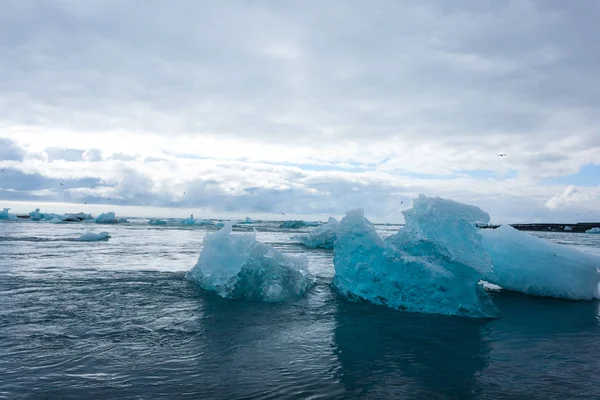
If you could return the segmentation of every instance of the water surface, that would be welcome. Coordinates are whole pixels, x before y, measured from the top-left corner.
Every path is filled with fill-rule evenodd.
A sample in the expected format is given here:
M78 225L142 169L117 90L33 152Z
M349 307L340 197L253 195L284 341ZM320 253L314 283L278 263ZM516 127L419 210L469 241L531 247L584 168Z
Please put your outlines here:
M333 276L332 251L307 249L289 239L298 230L280 230L276 224L258 224L258 239L288 253L308 255L311 271L318 277L317 284L303 299L281 304L225 300L204 291L185 279L184 273L196 263L203 236L214 228L146 225L144 220L134 220L131 224L99 227L93 224L0 223L0 398L54 399L105 398L151 399L164 398L323 398L490 399L521 398L533 399L600 398L600 338L599 303L534 298L507 292L492 293L503 319L482 321L443 316L410 314L365 304L348 303L329 288ZM542 232L538 236L600 255L600 235ZM86 243L71 241L90 227L111 232L110 241ZM384 236L398 227L378 226Z

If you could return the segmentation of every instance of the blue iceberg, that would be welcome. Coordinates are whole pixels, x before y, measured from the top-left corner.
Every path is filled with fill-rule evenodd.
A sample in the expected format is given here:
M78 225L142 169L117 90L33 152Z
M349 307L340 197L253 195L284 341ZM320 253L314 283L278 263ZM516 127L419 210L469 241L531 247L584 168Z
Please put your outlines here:
M590 229L585 231L585 233L592 234L600 234L600 227L594 227Z
M591 254L587 254L566 246L550 242L519 231L509 226L502 226L495 229L485 229L480 231L486 249L492 260L493 269L482 277L483 279L508 290L521 292L530 295L578 300L590 300L598 297L598 288L600 277L597 270L600 266L600 257Z
M187 278L197 283L206 290L213 291L223 298L235 299L240 298L270 302L280 302L288 299L302 296L314 283L314 279L308 270L308 260L304 257L291 257L283 254L272 247L257 241L254 234L232 234L232 222L225 225L220 231L207 235L197 263L187 274Z
M149 221L149 225L166 225L167 223L166 221L159 219L150 219Z
M334 246L334 259L335 273L333 285L341 294L350 300L368 302L410 312L431 313L479 318L499 317L499 313L480 282L480 275L491 270L491 261L486 257L479 258L483 250L482 240L477 236L476 223L489 221L489 216L478 208L439 198L429 198L422 195L414 201L413 209L405 211L406 227L385 241L380 237L373 226L364 216L362 210L353 210L342 220ZM446 229L439 231L435 227Z
M115 216L115 212L105 212L107 213L102 213L95 218L94 221L95 223L104 224L114 224L118 222L118 221Z
M9 212L10 208L4 208L3 211L0 211L0 220L7 220L16 221L18 218L13 214L9 214Z
M296 236L295 239L299 241L304 245L310 248L319 248L332 249L335 241L337 237L337 233L340 225L337 219L330 217L327 223L317 227L305 234Z
M288 220L290 221L285 221L279 225L279 228L290 229L294 229L306 227L311 227L318 226L321 224L318 222L309 222L301 220Z
M87 232L83 234L78 238L74 239L76 241L85 241L83 242L98 241L107 240L111 237L110 236L108 232L101 232L99 233Z
M40 210L41 209L37 208L35 210L29 213L30 219L30 220L35 221L40 221L44 219L44 214L40 212Z

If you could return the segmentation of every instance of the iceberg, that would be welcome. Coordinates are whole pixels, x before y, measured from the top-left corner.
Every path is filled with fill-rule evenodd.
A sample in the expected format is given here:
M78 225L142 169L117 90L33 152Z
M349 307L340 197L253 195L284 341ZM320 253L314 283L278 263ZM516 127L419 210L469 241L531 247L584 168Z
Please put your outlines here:
M590 300L598 297L598 286L600 279L597 268L600 268L600 257L542 239L519 231L509 226L502 226L498 228L479 231L487 251L491 257L493 265L493 270L484 275L482 279L508 290L520 292L531 295L577 300Z
M255 224L261 221L254 220L249 217L246 217L244 221L239 222L239 224Z
M55 217L51 217L53 218L48 221L51 223L55 223L53 224L59 223L63 223L64 221L58 216L53 216Z
M118 222L116 218L115 217L115 213L113 212L105 212L107 213L102 213L95 218L94 221L95 223L104 224L113 224Z
M290 229L295 229L305 227L311 227L318 226L321 224L318 222L310 222L299 220L291 220L289 221L285 221L279 225L279 228Z
M166 221L159 219L150 219L149 221L149 225L166 225L167 223Z
M65 214L65 218L66 217L70 219L74 219L80 221L92 220L93 218L91 214L81 212L79 213L73 213Z
M565 231L571 231L574 229L570 226L566 226L562 229Z
M491 262L480 261L467 253L482 248L481 240L470 243L469 239L476 239L476 228L473 223L490 218L484 212L474 206L465 206L449 200L421 196L414 200L413 210L405 211L406 227L393 237L383 240L360 209L351 211L342 219L334 246L334 262L335 272L333 286L340 294L353 301L364 301L408 312L431 313L479 318L498 318L499 314L480 282L480 271L491 271ZM436 232L435 226L447 228L447 232ZM461 235L454 244L452 237L457 234ZM468 266L467 261L474 261L475 267Z
M76 239L73 240L78 241L87 241L85 242L94 241L98 241L107 240L111 237L110 236L108 232L99 232L101 233L86 232Z
M590 229L585 231L585 233L592 234L600 234L600 227L594 227Z
M307 258L286 256L272 247L256 240L255 234L232 234L233 223L229 222L220 230L205 237L200 255L197 264L186 274L187 278L197 283L206 290L213 291L223 298L235 299L240 298L270 302L280 302L288 299L302 296L314 283L314 278L309 272Z
M337 233L340 225L337 219L330 217L327 223L315 228L303 235L296 236L295 239L299 240L302 244L310 248L319 248L332 249L335 241L337 237Z
M41 209L37 208L35 210L29 213L30 219L30 220L35 221L40 221L44 219L44 214L40 212L40 210Z
M8 220L15 221L19 218L16 217L16 215L10 214L9 213L10 208L4 208L3 211L0 211L0 220Z
M196 224L196 220L194 218L192 213L189 218L182 220L181 223L183 225L194 225Z

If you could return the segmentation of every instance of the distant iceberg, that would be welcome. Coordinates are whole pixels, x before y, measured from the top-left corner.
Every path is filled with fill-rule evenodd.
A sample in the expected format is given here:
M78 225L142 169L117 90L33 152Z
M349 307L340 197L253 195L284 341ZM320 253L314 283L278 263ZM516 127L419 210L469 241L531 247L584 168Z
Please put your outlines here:
M104 232L96 233L88 232L83 234L78 238L73 240L78 241L87 241L85 242L94 241L98 241L107 240L111 237L110 236L108 232Z
M53 216L52 219L49 220L49 222L55 224L59 223L63 223L64 222L62 218L59 216Z
M150 219L149 221L149 225L167 225L167 222L163 220L159 219Z
M39 208L36 208L35 210L29 213L30 219L30 220L35 221L40 221L44 219L44 214L41 213Z
M104 224L114 224L118 222L118 220L117 220L114 212L105 212L107 213L102 213L95 218L94 221L95 223Z
M249 217L246 217L244 221L239 222L239 224L255 224L261 221L254 220Z
M328 222L313 229L305 234L296 236L295 239L299 240L304 245L310 248L319 248L332 249L337 236L340 225L337 219L330 216Z
M565 231L571 231L574 229L570 226L566 226L562 229Z
M190 226L195 225L203 226L204 225L215 225L214 221L210 220L202 219L194 219L193 213L192 215L191 213L190 217L181 221L181 224Z
M350 211L342 221L334 246L334 259L335 273L333 285L342 295L351 300L368 302L410 312L443 314L479 318L499 317L499 313L480 283L480 273L491 270L491 261L485 257L479 261L475 255L482 252L483 244L477 238L475 222L489 222L489 216L476 207L463 205L446 199L429 198L422 195L414 201L413 209L405 211L406 227L386 241L380 237L373 226L363 215L363 210Z
M0 220L6 220L15 221L19 218L16 217L16 215L10 214L9 213L10 208L4 208L3 211L0 211Z
M600 227L594 227L590 229L585 231L585 233L592 234L600 234Z
M492 260L493 270L486 274L483 279L509 290L516 291L531 295L578 300L590 300L598 297L598 287L600 276L597 271L600 266L600 257L585 253L569 247L547 241L519 231L509 226L502 226L496 229L481 230L479 234L483 237L485 247Z
M301 220L291 220L289 221L285 221L279 225L279 228L291 229L295 229L305 227L309 227L318 226L321 224L318 222L309 222Z
M254 234L232 234L233 223L229 222L220 231L207 235L196 266L187 273L187 278L197 283L205 289L216 292L221 297L234 299L240 298L270 302L280 302L288 299L302 296L314 283L314 278L308 271L306 258L286 256L272 247L257 241Z
M54 220L59 219L63 222L79 222L93 219L92 215L80 212L81 213L69 213L62 215L57 214L53 213L42 213L39 208L37 208L28 214L31 221L50 221Z

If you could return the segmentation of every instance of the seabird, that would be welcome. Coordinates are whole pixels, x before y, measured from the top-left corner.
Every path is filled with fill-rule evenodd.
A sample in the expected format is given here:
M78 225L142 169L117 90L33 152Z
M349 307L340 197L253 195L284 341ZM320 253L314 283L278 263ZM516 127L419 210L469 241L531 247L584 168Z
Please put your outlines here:
M508 155L505 153L501 153L497 155L499 156L497 157L504 157Z

